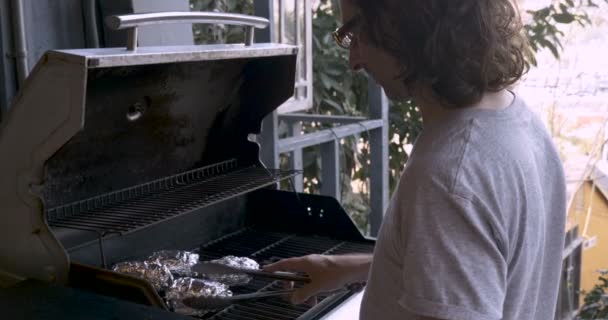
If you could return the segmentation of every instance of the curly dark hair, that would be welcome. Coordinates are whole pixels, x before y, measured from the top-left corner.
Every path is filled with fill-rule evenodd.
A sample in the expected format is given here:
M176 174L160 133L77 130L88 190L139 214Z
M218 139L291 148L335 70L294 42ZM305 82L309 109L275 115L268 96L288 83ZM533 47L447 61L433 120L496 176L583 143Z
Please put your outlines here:
M418 81L430 85L436 94L450 107L464 107L479 102L484 92L496 92L506 88L518 81L529 70L529 64L526 59L527 41L522 32L522 24L517 6L509 0L349 0L360 9L361 19L361 30L372 45L385 49L399 60L404 67L402 77L407 85Z

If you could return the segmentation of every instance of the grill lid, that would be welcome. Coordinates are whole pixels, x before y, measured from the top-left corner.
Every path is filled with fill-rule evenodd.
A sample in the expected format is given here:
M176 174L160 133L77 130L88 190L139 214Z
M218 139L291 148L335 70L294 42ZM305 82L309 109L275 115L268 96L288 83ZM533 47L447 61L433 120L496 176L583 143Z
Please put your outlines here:
M0 220L0 286L6 286L24 278L35 278L53 282L65 282L69 263L67 255L47 225L44 216L45 209L190 170L229 159L235 159L243 166L259 165L259 146L248 138L251 133L259 133L262 118L278 107L292 95L295 81L296 47L270 44L173 47L147 47L128 52L124 48L51 51L41 58L13 103L0 131Z

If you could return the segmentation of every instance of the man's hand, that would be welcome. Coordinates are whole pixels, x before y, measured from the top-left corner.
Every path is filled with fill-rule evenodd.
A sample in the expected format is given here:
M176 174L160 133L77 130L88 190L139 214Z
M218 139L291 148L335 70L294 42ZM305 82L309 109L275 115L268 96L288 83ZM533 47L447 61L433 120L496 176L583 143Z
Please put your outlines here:
M304 272L310 277L311 282L294 292L291 297L292 304L301 304L320 293L336 290L340 288L346 284L342 278L341 270L330 261L332 257L324 255L309 255L301 257L282 260L264 267L264 271L274 272L275 271L281 271ZM293 286L293 283L288 283L289 287Z
M291 302L295 304L301 304L320 293L333 291L341 288L350 283L365 280L371 264L371 255L346 255L342 256L322 255L310 255L301 257L286 259L266 266L262 269L269 272L280 271L305 272L310 278L312 282L295 291L291 298ZM288 285L293 287L293 282Z

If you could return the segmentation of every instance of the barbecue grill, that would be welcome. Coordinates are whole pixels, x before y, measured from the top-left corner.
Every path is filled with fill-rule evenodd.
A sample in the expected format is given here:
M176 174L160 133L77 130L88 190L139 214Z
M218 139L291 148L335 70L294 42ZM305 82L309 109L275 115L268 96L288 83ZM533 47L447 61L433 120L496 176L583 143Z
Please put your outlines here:
M104 304L131 302L139 304L136 309L150 316L158 309L167 308L155 290L144 280L114 273L107 268L121 261L141 259L158 250L173 249L197 251L203 261L229 255L249 257L263 264L283 258L316 253L372 252L374 242L363 237L335 198L277 190L277 184L296 175L297 171L266 168L259 160L260 149L256 139L263 118L293 95L297 48L281 44L253 44L253 29L267 26L267 20L249 16L213 13L158 13L111 17L108 24L115 29L127 29L129 43L126 48L85 49L48 51L39 61L16 98L0 130L0 284L0 301L13 301L2 309L32 316L38 311L50 316L60 303L58 290L69 290L71 296L86 295L90 299L118 298ZM148 23L185 22L244 24L247 28L245 44L165 47L137 47L137 27ZM203 319L319 319L354 294L352 289L322 297L316 306L297 306L275 299L240 304L205 314ZM269 290L280 285L272 280L256 279L245 286L234 289L235 294ZM36 310L23 310L30 302L48 298L58 303L45 303ZM38 280L35 285L24 285L32 279Z

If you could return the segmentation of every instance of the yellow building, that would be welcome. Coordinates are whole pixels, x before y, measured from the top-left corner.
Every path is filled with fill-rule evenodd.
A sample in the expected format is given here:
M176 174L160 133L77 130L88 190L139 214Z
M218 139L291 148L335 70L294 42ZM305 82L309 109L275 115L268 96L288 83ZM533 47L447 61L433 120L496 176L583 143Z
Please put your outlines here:
M568 212L570 224L578 225L580 234L584 237L585 241L583 247L581 271L581 289L588 292L598 281L599 274L595 271L602 269L608 269L608 163L604 160L595 165L592 172L587 179L576 192Z

